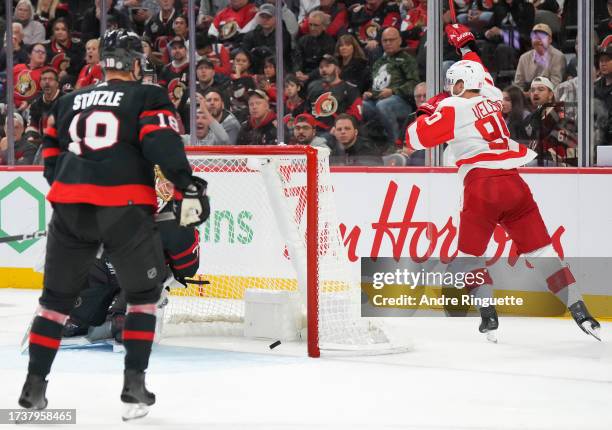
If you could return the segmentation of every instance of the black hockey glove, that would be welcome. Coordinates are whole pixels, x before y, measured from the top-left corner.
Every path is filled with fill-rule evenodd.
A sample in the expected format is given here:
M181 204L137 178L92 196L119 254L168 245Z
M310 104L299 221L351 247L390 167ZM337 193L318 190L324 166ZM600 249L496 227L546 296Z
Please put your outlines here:
M183 196L183 200L174 200L173 205L173 211L180 226L187 227L194 227L199 225L206 221L210 214L210 209L209 200L206 194L207 186L207 181L193 175L192 180L192 184L187 187L187 189L182 191Z

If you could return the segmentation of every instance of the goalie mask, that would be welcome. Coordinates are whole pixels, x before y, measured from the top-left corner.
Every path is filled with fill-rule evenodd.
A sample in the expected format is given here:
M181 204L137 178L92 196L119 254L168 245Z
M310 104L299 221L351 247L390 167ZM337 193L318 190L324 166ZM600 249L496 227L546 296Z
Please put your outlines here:
M459 97L467 90L482 90L485 82L485 71L481 64L473 61L466 60L462 60L453 64L448 70L446 74L446 83L445 88L452 96ZM462 81L464 86L462 91L457 94L453 93L455 84L460 81Z

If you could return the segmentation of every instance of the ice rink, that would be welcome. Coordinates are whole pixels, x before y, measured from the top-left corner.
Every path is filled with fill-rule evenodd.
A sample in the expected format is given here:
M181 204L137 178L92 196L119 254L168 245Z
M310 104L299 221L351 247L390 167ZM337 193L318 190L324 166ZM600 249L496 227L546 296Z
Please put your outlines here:
M73 408L77 410L77 425L55 426L51 428L131 428L141 427L162 429L384 429L436 430L551 429L557 430L612 429L612 349L606 340L612 329L612 323L602 323L603 342L598 342L582 333L572 320L501 317L498 344L487 343L477 331L478 320L474 318L396 318L386 323L395 331L412 339L412 352L387 356L307 358L304 344L282 344L272 351L267 342L240 342L240 351L232 352L218 348L239 349L235 339L170 338L155 347L149 369L148 386L158 397L147 418L127 424L121 421L119 396L122 380L123 355L103 348L60 351L54 365L47 392L50 408ZM19 353L18 345L35 308L38 291L0 289L0 408L14 408L26 373L27 356ZM42 428L23 425L18 428Z

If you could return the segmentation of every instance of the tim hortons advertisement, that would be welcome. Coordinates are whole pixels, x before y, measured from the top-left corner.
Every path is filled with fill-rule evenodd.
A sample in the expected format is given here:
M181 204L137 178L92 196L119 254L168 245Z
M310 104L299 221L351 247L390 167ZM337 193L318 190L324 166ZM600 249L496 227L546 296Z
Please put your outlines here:
M417 261L427 261L431 256L444 260L455 256L461 188L455 172L438 170L434 173L369 169L365 172L337 169L331 174L340 229L349 260L358 268L360 257L411 257ZM262 203L267 197L264 185L256 175L249 181L234 186L230 174L203 175L209 182L212 211L210 220L200 228L202 242L201 271L212 268L248 276L291 276L291 266L287 264L287 248L279 230L268 226L278 224L276 206ZM603 262L612 256L612 202L607 195L612 186L612 174L599 173L594 169L584 170L585 174L565 173L556 169L546 173L530 173L528 168L521 172L531 188L553 240L555 249L563 258L576 257L578 262L583 259L596 257ZM0 171L0 237L45 230L51 214L51 208L44 198L49 188L40 171L11 171ZM20 242L0 243L0 287L40 287L40 276L26 276L42 260L45 239L35 238ZM544 282L530 277L528 264L517 256L511 240L502 229L497 228L486 253L490 263L503 256L508 258L501 284L496 281L496 288L530 291L544 291ZM585 294L610 297L609 276L604 274L582 273L580 268L572 267ZM242 268L256 260L257 273L241 273ZM299 197L288 196L289 211L294 211L299 202Z

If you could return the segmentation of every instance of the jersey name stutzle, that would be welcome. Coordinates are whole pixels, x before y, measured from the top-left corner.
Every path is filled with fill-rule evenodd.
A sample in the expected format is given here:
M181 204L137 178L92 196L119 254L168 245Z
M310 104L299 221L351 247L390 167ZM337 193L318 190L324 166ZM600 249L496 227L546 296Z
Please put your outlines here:
M84 109L91 106L112 106L117 107L122 99L124 94L123 92L105 91L91 91L93 92L77 95L74 99L72 109L75 111Z
M447 165L459 166L459 173L462 178L471 168L511 169L524 165L535 158L537 154L523 145L511 139L509 132L502 114L502 99L497 97L489 98L480 95L472 98L450 97L442 100L431 116L421 116L409 126L406 135L406 146L415 150L431 148L444 143L448 143L444 156ZM500 93L488 88L487 95ZM485 87L491 86L487 83Z

